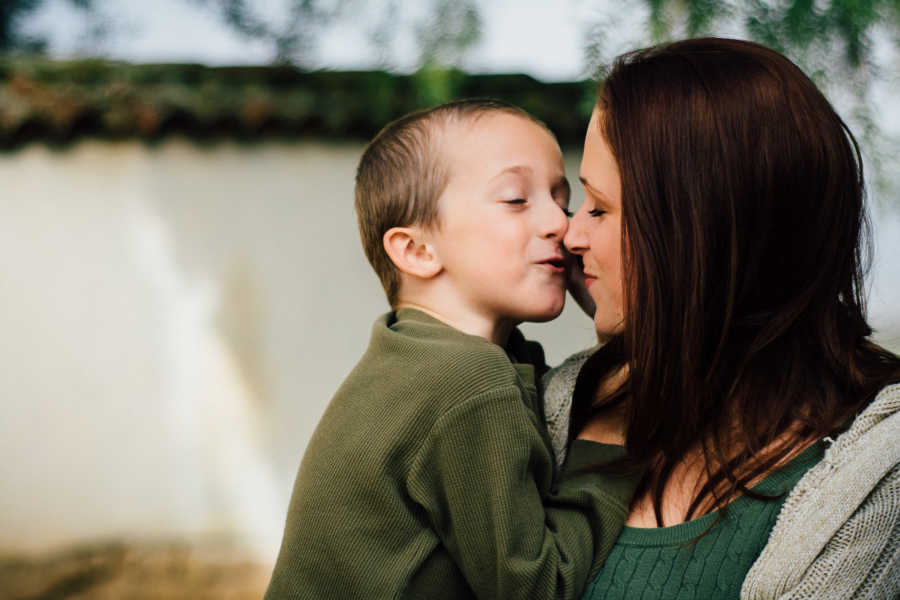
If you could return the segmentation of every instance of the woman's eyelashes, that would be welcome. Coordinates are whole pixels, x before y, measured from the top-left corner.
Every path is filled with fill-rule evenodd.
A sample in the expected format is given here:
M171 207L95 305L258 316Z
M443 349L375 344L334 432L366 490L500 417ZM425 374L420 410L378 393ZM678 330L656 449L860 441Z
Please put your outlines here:
M601 216L606 213L606 211L602 209L595 208L588 211L588 214L593 217L597 217Z

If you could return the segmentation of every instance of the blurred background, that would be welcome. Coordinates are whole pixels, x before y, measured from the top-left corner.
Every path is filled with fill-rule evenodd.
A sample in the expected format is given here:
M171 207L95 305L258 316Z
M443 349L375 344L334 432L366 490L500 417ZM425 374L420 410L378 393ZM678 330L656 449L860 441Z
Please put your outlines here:
M0 9L0 391L0 598L259 598L277 552L293 478L310 434L330 397L367 345L371 322L388 307L360 248L352 206L354 169L365 142L386 122L412 109L464 96L497 96L521 105L549 123L564 147L569 178L576 187L582 136L594 100L592 79L598 68L621 52L664 40L708 34L755 39L783 51L814 77L856 133L865 154L875 255L870 277L870 319L880 343L900 351L900 209L897 152L900 141L900 4L895 0L673 0L597 1L427 0L413 4L389 0L2 0ZM543 342L551 364L593 343L592 323L572 303L554 323L525 326L526 334Z

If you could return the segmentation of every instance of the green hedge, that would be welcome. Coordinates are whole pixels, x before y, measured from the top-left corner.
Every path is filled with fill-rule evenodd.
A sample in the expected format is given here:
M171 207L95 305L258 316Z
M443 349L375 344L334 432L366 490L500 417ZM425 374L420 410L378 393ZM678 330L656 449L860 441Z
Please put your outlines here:
M257 67L210 67L190 64L138 65L96 60L56 61L0 58L0 145L9 148L32 140L59 143L86 136L100 137L158 139L174 132L198 138L227 136L250 140L268 136L352 139L369 139L387 122L410 111L460 97L494 97L517 104L546 122L564 145L580 145L593 101L595 86L591 81L544 83L522 74L468 74L460 71L429 68L407 76L378 71L350 72L326 71L303 71L287 66Z

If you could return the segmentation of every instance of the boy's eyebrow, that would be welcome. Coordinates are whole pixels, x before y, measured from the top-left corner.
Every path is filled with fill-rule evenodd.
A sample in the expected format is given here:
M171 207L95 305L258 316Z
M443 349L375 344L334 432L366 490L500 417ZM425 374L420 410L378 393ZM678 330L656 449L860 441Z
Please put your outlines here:
M526 165L514 165L503 169L488 181L492 181L508 173L529 174L533 172L533 168ZM559 187L563 187L570 188L570 185L564 173L559 177L559 181L552 187L555 189Z
M554 184L551 191L554 192L560 191L565 193L567 197L571 195L571 187L567 178L563 174L560 178L556 184Z
M505 168L498 173L489 180L492 181L508 173L531 173L533 168L523 165L516 165Z

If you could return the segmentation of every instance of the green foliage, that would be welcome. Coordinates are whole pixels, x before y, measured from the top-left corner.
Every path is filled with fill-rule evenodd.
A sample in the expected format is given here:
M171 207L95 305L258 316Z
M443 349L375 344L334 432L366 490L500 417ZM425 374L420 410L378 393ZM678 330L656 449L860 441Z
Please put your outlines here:
M900 0L762 0L749 0L745 2L730 2L726 0L644 0L650 11L651 32L657 41L683 36L692 37L711 34L721 25L736 22L743 26L749 37L789 55L804 56L814 52L828 54L828 60L834 61L834 47L840 48L842 65L833 64L833 68L847 67L854 69L864 66L870 57L872 31L880 26L895 31L900 30Z
M247 0L188 0L197 4L210 6L216 10L222 20L233 29L246 37L263 40L272 44L276 63L303 64L317 41L317 36L322 28L332 23L342 16L351 2L347 0L292 0L287 6L286 14L274 23L262 17L253 7L254 3Z
M650 24L653 37L658 40L666 39L671 36L673 26L678 22L682 25L687 36L692 37L708 34L716 20L729 11L726 3L719 0L645 0L650 10Z
M0 51L6 52L19 49L36 50L43 44L40 40L34 40L23 37L18 30L18 26L22 17L32 12L42 4L42 0L6 0L0 3Z
M276 63L307 65L319 39L327 27L337 22L356 19L367 10L376 15L374 24L365 24L370 34L370 40L378 51L385 55L393 40L403 27L409 25L416 40L419 65L424 68L435 66L446 67L458 63L461 56L481 38L481 19L476 0L429 0L420 6L423 16L408 24L400 17L412 12L409 5L395 0L383 0L375 11L360 0L291 0L283 17L276 20L262 18L251 0L186 0L213 8L225 24L247 37L272 43Z
M885 135L877 124L879 115L871 95L874 80L896 78L894 65L878 65L871 52L876 34L900 43L900 0L749 0L742 2L723 0L644 0L650 12L650 24L655 43L676 38L713 35L724 30L743 30L743 36L774 48L792 59L819 85L845 118L860 141L868 168L869 181L885 197L894 195L898 185L884 170L897 154L898 141Z
M433 62L429 61L413 75L413 84L415 89L416 103L422 106L429 106L449 101L460 96L458 92L460 80L463 75L460 71L444 68Z
M39 53L44 51L46 47L46 40L42 38L26 36L21 31L21 22L23 18L39 9L44 4L44 0L0 0L0 53L9 52L16 52ZM72 5L84 10L92 9L93 0L68 0Z
M458 63L461 56L480 39L482 25L478 8L474 0L433 0L429 17L416 26L416 35L420 49L420 61L425 69L435 64L447 66Z

